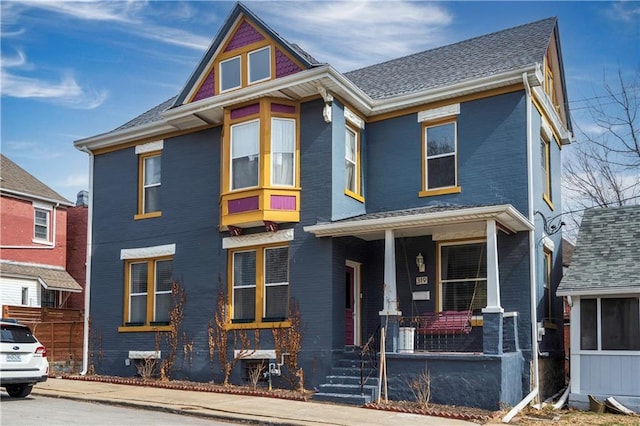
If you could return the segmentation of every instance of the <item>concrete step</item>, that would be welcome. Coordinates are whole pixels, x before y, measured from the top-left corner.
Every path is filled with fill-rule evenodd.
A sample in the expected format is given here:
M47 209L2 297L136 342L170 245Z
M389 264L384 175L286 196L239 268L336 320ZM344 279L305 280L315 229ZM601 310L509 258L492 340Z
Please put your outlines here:
M356 385L360 385L360 376L333 376L331 375L326 377L328 384L341 384ZM365 383L363 384L367 385L378 386L378 376L376 375L374 376L364 376L363 379Z
M349 394L327 393L320 392L313 395L313 400L354 405L363 405L373 401L371 395L355 395Z
M365 396L369 396L374 400L377 396L378 386L366 385L361 387L358 383L357 385L351 384L323 384L319 386L319 392L325 394L353 395Z
M348 367L333 367L331 374L335 376L345 376L360 377L361 373L360 368ZM362 370L363 377L377 376L377 369L367 367Z

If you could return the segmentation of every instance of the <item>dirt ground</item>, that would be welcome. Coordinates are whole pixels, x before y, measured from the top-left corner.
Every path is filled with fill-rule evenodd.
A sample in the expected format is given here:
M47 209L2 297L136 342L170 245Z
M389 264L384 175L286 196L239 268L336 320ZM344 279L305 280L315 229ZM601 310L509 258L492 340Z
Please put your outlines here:
M640 426L640 415L631 416L609 413L605 413L601 414L587 411L581 411L570 409L564 409L555 411L551 410L537 410L529 408L518 414L509 424L521 426L546 426L544 425L564 426Z

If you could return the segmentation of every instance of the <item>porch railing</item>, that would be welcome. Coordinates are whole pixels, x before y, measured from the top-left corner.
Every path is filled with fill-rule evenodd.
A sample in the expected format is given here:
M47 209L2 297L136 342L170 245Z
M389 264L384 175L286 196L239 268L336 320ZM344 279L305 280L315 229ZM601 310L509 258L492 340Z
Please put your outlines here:
M441 312L439 313L429 313L418 316L406 317L401 317L398 344L398 352L430 352L483 353L483 327L479 325L473 325L481 322L481 316L473 316L468 312ZM518 343L517 324L518 316L514 313L505 313L503 318L502 345L503 352L514 352L518 350Z

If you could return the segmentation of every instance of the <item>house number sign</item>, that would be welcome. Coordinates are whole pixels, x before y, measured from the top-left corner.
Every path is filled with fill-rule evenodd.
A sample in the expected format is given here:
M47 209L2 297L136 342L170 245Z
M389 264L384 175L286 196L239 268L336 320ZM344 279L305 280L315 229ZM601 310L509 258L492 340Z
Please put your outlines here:
M420 276L416 277L416 285L421 285L428 284L428 276Z

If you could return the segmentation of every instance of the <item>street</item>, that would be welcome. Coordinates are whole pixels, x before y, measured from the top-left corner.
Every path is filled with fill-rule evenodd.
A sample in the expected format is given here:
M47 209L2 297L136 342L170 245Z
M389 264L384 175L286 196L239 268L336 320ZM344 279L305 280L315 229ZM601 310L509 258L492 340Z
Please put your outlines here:
M76 425L90 425L94 426L109 425L180 425L228 425L232 423L206 418L175 414L158 411L144 410L111 405L107 405L32 395L23 399L10 398L3 390L0 394L0 423L7 426L18 425L34 425L38 424L71 426Z

